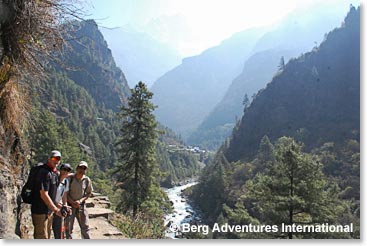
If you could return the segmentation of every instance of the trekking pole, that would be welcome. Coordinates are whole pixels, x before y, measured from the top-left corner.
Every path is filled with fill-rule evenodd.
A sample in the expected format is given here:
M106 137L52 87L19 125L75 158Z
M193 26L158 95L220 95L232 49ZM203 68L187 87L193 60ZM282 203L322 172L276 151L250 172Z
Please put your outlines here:
M66 237L65 232L66 234L65 219L66 218L61 218L61 239L65 239Z
M64 206L62 206L61 211L61 216L62 214L61 221L61 239L66 239L66 229L65 220L68 215L67 208Z

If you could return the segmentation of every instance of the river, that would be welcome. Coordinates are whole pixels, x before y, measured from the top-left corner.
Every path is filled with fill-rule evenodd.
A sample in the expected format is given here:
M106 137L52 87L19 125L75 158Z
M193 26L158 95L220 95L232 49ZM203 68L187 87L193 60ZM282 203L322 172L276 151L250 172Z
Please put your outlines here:
M200 220L198 215L191 206L182 195L182 190L192 186L199 182L191 182L181 186L176 186L172 188L166 189L164 190L173 204L173 212L165 216L165 224L174 224L179 226L183 223L189 223L195 218L196 220ZM168 229L166 232L166 238L177 238L176 233Z

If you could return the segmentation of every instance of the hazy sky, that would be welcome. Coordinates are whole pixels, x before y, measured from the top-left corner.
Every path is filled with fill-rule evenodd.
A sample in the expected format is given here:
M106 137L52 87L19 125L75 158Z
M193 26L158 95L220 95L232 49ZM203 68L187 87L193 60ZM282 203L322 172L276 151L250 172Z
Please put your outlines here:
M231 36L233 33L241 31L250 27L255 27L275 23L291 11L298 8L307 11L308 8L315 4L321 5L339 5L347 10L350 3L357 5L360 1L352 0L236 0L87 0L90 4L86 8L91 15L87 17L96 19L98 24L109 28L118 27L130 28L150 34L153 37L168 44L180 52L181 56L188 56L197 54L206 49L218 44L223 40Z

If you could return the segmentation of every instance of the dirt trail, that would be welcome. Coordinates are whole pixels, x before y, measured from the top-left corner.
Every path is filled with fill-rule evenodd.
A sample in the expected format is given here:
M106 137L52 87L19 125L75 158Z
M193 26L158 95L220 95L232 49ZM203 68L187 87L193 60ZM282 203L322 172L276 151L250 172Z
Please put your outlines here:
M97 193L93 193L93 197L88 199L86 204L86 208L89 214L90 222L90 229L91 239L127 239L117 228L110 223L108 219L114 212L110 208L110 203L108 197ZM81 239L80 227L79 226L77 220L75 220L73 236L74 236L74 239Z

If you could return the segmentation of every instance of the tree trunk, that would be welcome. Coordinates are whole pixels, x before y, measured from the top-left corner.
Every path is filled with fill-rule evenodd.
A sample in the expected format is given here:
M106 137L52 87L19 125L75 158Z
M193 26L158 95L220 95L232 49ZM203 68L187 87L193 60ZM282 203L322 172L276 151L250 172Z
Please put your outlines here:
M134 192L133 197L134 195L133 208L133 216L135 219L136 213L137 215L138 205L138 190L139 176L138 178L139 162L137 161L136 160L134 178L134 183L135 187L134 188Z
M293 168L292 170L292 174L290 179L291 183L290 192L291 192L290 201L289 218L289 224L292 225L293 225ZM292 239L293 237L293 233L291 230L288 235L289 239Z

